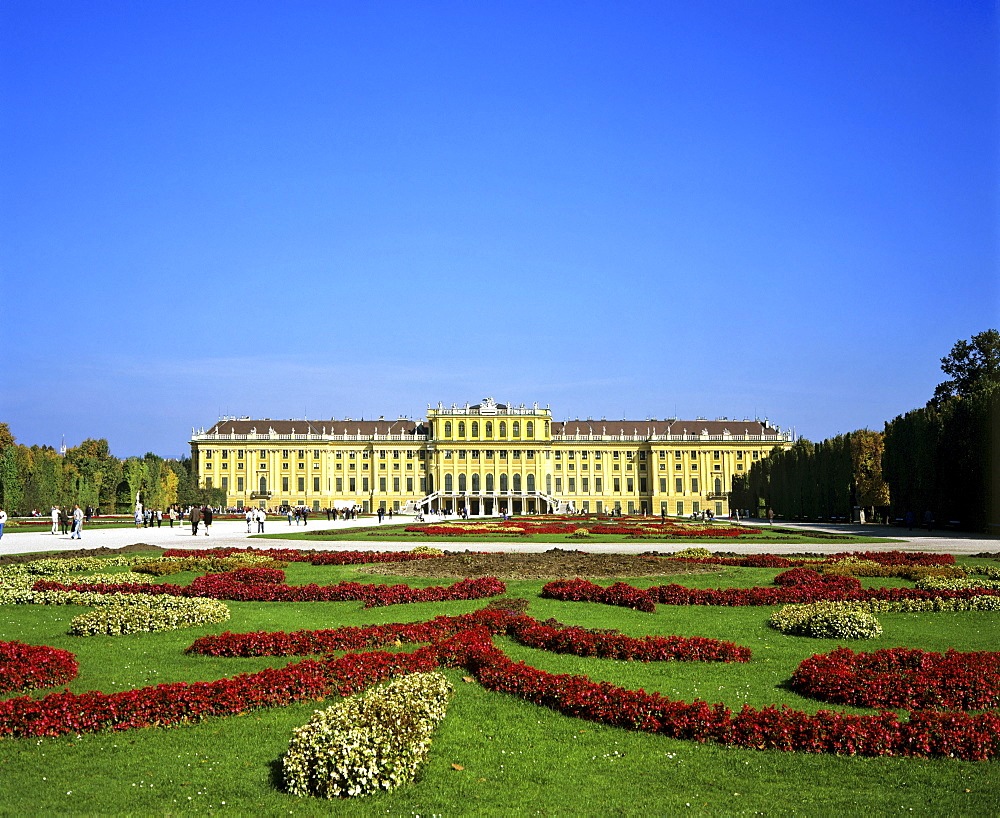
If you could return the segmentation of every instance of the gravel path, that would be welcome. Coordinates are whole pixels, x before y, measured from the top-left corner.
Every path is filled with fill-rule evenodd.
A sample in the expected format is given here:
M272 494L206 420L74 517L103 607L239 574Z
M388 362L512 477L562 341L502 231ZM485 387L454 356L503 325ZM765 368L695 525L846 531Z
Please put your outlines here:
M166 523L160 528L83 529L81 541L47 532L16 532L8 529L0 539L0 554L75 550L79 548L117 548L138 543L146 543L165 548L204 549L223 546L266 548L287 547L321 550L366 550L389 551L411 550L415 541L374 541L361 535L356 542L327 542L272 539L266 535L281 532L369 527L372 521L329 522L315 517L306 529L278 521L267 521L264 536L248 536L245 522L238 520L221 520L214 523L209 536L192 536L189 525L170 527ZM618 543L592 543L581 541L556 546L552 543L456 542L450 550L472 550L508 553L538 553L557 547L597 553L615 553L634 554L653 551L667 553L692 545L741 553L770 553L783 554L799 552L834 553L846 550L893 550L969 554L984 552L1000 553L1000 538L948 532L914 530L868 525L805 525L781 522L780 527L891 538L904 541L897 543L847 545L838 542L803 544L678 541L635 540ZM433 543L434 547L449 548L448 543ZM409 519L398 515L394 523L404 522Z

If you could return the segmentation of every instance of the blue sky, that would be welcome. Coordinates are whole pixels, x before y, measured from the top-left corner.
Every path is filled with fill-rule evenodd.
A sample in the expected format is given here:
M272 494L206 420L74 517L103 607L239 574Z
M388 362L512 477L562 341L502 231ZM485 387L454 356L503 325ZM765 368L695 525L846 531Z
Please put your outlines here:
M0 6L0 415L21 443L57 445L105 436L115 454L184 454L192 426L210 426L220 414L281 418L420 416L429 402L504 401L550 404L556 417L762 416L815 440L882 422L925 402L943 377L938 362L957 340L998 325L998 20L994 2L301 2L59 2L8 0Z

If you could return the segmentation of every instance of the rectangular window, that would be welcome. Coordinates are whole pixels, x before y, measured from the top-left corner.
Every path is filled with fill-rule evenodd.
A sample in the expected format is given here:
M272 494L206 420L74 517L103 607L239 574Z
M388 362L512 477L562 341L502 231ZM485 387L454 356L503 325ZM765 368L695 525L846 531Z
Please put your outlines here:
M379 492L387 492L387 477L379 477Z
M723 516L723 504L720 500L715 503L715 515L719 517Z
M237 477L237 491L242 492L244 491L244 477Z
M676 516L684 516L684 501L676 501Z
M618 476L613 479L613 489L616 493L621 491L621 480Z
M677 450L674 452L675 458L676 459L681 459L682 455L681 451Z
M304 492L305 488L305 478L300 476L297 480L297 486L299 493Z
M313 477L313 492L320 492L320 477Z
M716 449L713 453L713 459L717 460L720 459L720 451Z
M562 489L562 478L558 477L555 480L555 489L556 493L561 493Z
M696 478L691 478L691 491L696 494L699 491L698 478L694 477Z
M643 477L639 477L639 491L644 494L647 490L647 478Z
M630 476L627 480L627 491L630 493L634 492L634 479Z
M224 475L221 479L222 484L221 487L223 490L227 490L229 486L229 478L225 476Z
M281 466L282 470L288 470L289 468L289 463L287 462L283 462Z
M394 493L400 493L400 477L393 477L393 489Z
M597 493L601 493L603 489L602 488L602 478L598 477L595 477L595 490Z
M282 492L289 492L289 478L286 476L282 478Z
M700 511L700 502L698 501L693 501L692 506L692 512L695 513L699 513Z
M675 493L683 493L683 478L677 477L675 480Z
M568 480L568 489L570 493L575 493L576 489L576 482L575 478L571 477Z
M343 492L343 478L339 476L336 480L336 491L338 494Z
M406 489L407 493L413 493L414 487L414 481L412 477L406 477Z
M581 480L582 486L582 490L585 494L589 492L589 478L583 477Z
M213 487L212 477L206 477L205 480L205 487L209 489Z
M350 493L355 493L357 489L357 481L355 477L349 477L349 489Z
M659 489L660 493L667 493L667 479L662 477L659 481Z
M362 492L366 494L369 490L369 478L366 476L362 478ZM352 477L352 491L354 491L354 481Z

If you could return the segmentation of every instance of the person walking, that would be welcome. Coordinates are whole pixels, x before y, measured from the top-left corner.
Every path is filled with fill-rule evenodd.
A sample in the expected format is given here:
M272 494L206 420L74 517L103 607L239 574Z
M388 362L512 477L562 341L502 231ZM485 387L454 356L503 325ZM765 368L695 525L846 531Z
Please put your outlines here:
M170 527L172 528L178 516L177 512L176 507L172 505L169 509L168 513L169 523Z
M265 509L261 508L256 511L257 533L264 533L264 525L266 517L266 513Z
M247 529L248 534L252 533L252 524L255 519L256 513L252 508L248 508L245 513L245 518Z
M59 512L60 510L58 506L53 506L51 509L51 518L52 526L51 533L54 535L58 534L59 516Z
M71 537L71 539L82 539L82 530L84 519L84 513L78 504L74 505L73 518L73 527Z
M209 536L209 530L212 524L213 514L213 509L207 505L202 510L202 515L205 527L205 536Z
M767 516L769 525L773 525L773 520L775 515L773 509L768 508L767 512Z
M194 504L190 509L190 519L192 530L192 535L197 536L199 524L201 520L201 508Z
M5 524L6 524L8 517L7 513L4 509L0 508L0 537L2 537Z

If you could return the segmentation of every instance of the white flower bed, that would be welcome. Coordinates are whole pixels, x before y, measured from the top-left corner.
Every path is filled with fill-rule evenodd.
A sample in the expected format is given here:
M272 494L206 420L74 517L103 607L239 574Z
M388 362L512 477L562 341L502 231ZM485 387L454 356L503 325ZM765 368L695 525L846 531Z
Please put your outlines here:
M82 636L101 635L121 635L168 630L222 622L229 619L230 613L228 606L218 600L206 599L192 599L168 596L130 595L107 595L114 599L112 603L73 618L70 627L70 634Z
M330 799L345 796L360 796L391 790L413 780L429 749L433 730L444 717L453 687L440 672L411 674L315 713L308 723L294 730L283 764L284 781L289 792L300 796L311 795Z

